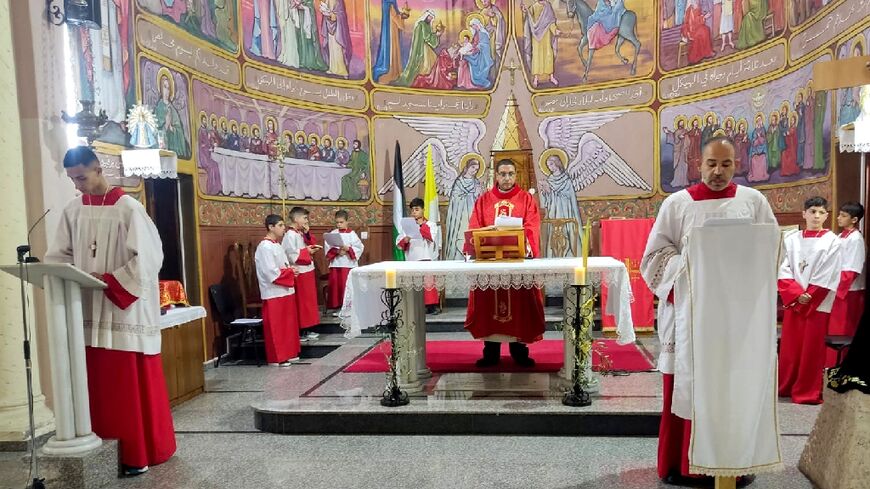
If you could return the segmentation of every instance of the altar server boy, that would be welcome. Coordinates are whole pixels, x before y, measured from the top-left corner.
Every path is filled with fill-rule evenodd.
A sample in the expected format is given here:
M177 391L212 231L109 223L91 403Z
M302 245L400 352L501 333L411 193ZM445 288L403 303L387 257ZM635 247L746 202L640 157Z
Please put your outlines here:
M298 319L295 292L295 273L288 260L286 253L280 244L285 234L285 224L279 215L268 215L265 220L266 234L257 247L255 254L255 263L261 298L263 302L262 310L264 342L267 362L273 366L288 366L299 358L300 347Z
M396 240L397 246L404 250L406 261L425 261L438 260L441 246L441 240L440 229L437 223L429 221L424 217L424 201L420 198L414 198L410 203L411 218L415 219L416 223L419 227L420 237L411 238L402 230ZM440 301L438 291L435 287L424 289L424 300L427 310L427 314L437 314Z
M784 241L784 259L779 271L778 286L785 309L779 355L779 396L790 397L795 404L817 404L822 402L822 379L825 360L825 336L834 299L832 291L836 291L839 282L841 266L840 242L836 235L823 227L828 215L828 203L823 197L812 197L805 202L803 216L806 223L806 229L790 234Z
M301 335L301 341L315 340L320 336L312 330L306 333L301 330L317 326L320 322L320 315L317 300L317 282L314 261L314 256L322 247L317 244L308 231L309 221L309 213L306 209L297 206L292 208L289 215L290 226L284 236L282 243L290 264L296 273L295 280L295 291L299 326Z
M864 207L858 202L847 202L840 207L837 218L838 226L841 230L839 236L841 260L840 279L830 316L828 335L854 336L859 321L864 309L864 300L865 278L863 271L865 258L865 243L863 235L856 227L864 215ZM837 352L831 349L827 349L826 367L832 367L836 365Z
M335 246L327 243L326 256L329 263L328 295L327 308L332 309L340 309L343 304L346 283L350 270L358 266L358 261L364 250L364 246L357 234L349 227L347 210L340 210L335 213L335 222L336 228L330 232L340 234L343 245Z

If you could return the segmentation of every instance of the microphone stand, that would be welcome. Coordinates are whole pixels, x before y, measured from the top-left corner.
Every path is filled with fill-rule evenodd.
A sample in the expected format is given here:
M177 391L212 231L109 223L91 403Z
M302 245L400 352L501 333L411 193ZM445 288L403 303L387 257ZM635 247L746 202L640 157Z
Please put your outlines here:
M38 459L36 453L36 442L34 411L34 405L30 335L27 317L26 285L25 278L26 264L38 262L37 258L30 256L25 258L32 248L28 245L23 245L16 248L19 269L20 289L22 311L23 339L23 347L25 364L30 440L29 448L30 456L30 472L32 479L29 484L28 489L45 489L44 480L39 475Z

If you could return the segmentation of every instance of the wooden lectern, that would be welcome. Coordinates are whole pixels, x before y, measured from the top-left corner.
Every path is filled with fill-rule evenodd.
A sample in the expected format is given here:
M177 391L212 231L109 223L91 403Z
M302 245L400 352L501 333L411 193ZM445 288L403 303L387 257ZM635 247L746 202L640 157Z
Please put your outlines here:
M27 263L23 265L0 266L0 270L18 277L23 276L25 281L45 290L48 318L49 357L50 364L56 432L44 445L43 452L49 455L69 455L82 453L101 446L101 439L92 432L91 424L83 327L82 298L82 288L105 289L107 284L70 264Z
M502 227L490 226L466 231L466 249L473 250L473 255L477 261L523 261L526 254L525 232L523 227Z

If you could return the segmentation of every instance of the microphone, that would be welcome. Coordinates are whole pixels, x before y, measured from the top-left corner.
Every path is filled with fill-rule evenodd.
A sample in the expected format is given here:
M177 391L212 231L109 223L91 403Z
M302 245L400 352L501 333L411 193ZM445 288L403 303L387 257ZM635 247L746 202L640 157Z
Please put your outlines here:
M29 254L31 250L31 237L32 233L38 224L44 219L51 209L49 208L35 221L28 231L27 238L27 244L19 246L16 249L19 263L23 262L26 263L35 263L40 262L38 258L31 256L25 257L25 255Z

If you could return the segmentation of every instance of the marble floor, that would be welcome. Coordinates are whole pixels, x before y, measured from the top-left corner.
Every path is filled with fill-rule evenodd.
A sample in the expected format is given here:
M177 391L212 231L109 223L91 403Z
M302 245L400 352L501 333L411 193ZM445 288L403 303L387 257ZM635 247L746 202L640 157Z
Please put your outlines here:
M176 456L139 477L119 479L115 488L279 488L283 487L318 488L550 488L554 489L607 488L668 488L656 478L656 437L343 435L273 435L255 430L252 406L273 401L315 410L355 410L376 405L384 384L384 374L343 374L343 368L375 345L381 337L367 336L348 340L338 335L322 335L319 344L340 346L326 355L288 368L245 366L223 366L206 370L206 393L173 409L178 445ZM411 402L418 409L478 409L495 415L504 410L573 410L561 405L551 374L450 374L434 377ZM752 487L801 489L813 487L795 467L820 407L779 403L785 472L759 475ZM654 371L602 378L592 409L646 412L661 409L661 376ZM26 475L0 477L0 488L23 488ZM658 349L655 337L641 337L642 347L653 357ZM430 333L431 339L468 339L464 333ZM471 399L460 393L470 391L480 394ZM548 337L557 338L557 332L548 332Z

